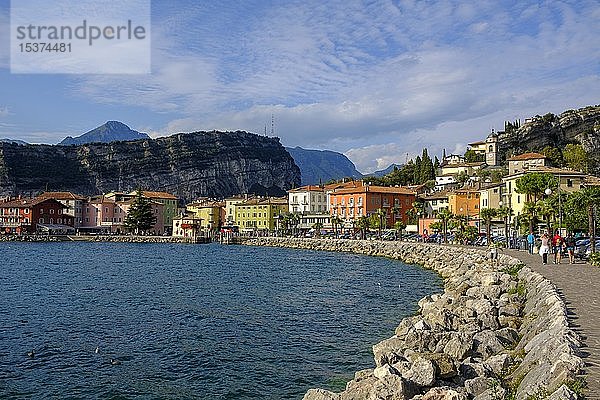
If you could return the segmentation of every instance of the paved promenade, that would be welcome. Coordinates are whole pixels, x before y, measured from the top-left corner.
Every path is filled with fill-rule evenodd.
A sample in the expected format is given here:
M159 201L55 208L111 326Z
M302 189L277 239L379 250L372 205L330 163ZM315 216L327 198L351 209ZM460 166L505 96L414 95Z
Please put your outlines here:
M533 270L543 275L557 286L568 308L569 320L573 329L580 335L583 343L583 358L586 364L586 369L588 388L586 395L586 399L600 399L600 268L589 265L578 260L577 264L571 265L564 258L559 266L551 263L552 258L549 256L549 265L543 265L539 255L529 255L526 251L504 250L503 252L521 260Z

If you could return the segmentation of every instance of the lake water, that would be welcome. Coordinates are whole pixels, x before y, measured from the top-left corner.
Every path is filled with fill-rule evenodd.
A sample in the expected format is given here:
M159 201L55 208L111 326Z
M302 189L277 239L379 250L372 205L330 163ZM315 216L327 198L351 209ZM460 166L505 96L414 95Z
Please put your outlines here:
M434 273L387 259L337 253L238 246L145 244L75 243L0 243L0 398L113 399L301 399L308 388L317 387L339 390L355 371L373 366L371 345L392 335L400 320L416 311L418 299L441 289L441 281ZM110 359L120 360L120 365L112 365ZM36 353L32 359L27 353L33 349Z

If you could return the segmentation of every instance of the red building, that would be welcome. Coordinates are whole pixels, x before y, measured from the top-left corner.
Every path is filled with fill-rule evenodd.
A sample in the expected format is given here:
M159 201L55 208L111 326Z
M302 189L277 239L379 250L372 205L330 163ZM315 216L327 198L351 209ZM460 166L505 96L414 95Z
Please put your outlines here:
M336 189L328 193L328 200L330 212L332 216L337 216L347 221L355 220L363 216L369 216L375 214L380 209L385 211L386 215L386 227L393 227L396 221L408 222L407 211L413 208L413 203L416 199L416 192L403 187L385 187L365 184L359 186Z
M68 207L54 199L34 198L36 199L19 199L0 203L0 229L2 233L12 233L17 234L37 232L42 227L56 227L61 226L70 227L74 227L74 220L73 216L68 215L66 211Z

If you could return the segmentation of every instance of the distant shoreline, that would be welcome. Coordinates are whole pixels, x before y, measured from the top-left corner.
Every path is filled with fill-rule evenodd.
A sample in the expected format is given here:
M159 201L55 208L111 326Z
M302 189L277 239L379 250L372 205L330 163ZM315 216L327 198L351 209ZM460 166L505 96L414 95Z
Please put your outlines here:
M36 235L0 235L0 242L25 242L35 243L50 242L101 242L124 243L171 243L192 244L193 240L189 238L166 236L144 236L122 235ZM204 238L197 238L197 243L208 243L211 241Z

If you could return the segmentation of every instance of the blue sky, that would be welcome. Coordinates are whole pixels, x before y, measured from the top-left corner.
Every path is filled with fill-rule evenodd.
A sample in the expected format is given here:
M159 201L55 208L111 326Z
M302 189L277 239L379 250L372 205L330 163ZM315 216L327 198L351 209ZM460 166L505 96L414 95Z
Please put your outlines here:
M341 151L350 157L363 172L384 168L392 162L402 162L428 146L431 152L464 151L465 143L484 138L492 128L501 129L504 121L600 103L600 3L596 0L558 1L327 1L152 1L152 75L13 75L9 68L9 1L0 0L0 137L11 137L35 143L56 143L67 135L76 136L109 120L119 120L138 130L157 136L197 130L246 130L262 134L274 114L275 132L285 145Z

